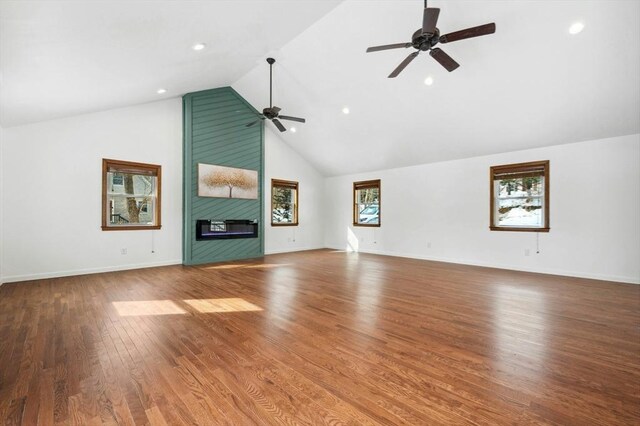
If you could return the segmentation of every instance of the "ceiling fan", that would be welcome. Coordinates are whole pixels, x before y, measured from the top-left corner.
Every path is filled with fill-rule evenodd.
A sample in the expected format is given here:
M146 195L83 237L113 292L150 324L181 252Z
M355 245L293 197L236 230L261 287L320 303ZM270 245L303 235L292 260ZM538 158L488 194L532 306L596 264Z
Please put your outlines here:
M440 43L445 44L451 42L495 33L496 26L495 23L491 23L454 32L443 35L440 35L440 31L436 26L440 11L440 8L427 8L427 0L424 1L423 23L422 27L413 33L411 42L369 47L366 51L367 53L391 49L412 47L418 51L412 53L392 71L388 78L396 78L412 60L422 51L429 51L430 55L446 69L450 72L459 67L459 64L441 49L434 46Z
M259 119L246 125L246 127L250 127L256 124L261 120L267 119L271 120L281 133L287 130L284 126L279 119L304 123L307 121L303 118L294 117L290 116L280 115L281 108L272 105L272 67L275 62L275 58L268 58L265 60L269 63L270 69L270 105L268 108L264 108L262 113Z

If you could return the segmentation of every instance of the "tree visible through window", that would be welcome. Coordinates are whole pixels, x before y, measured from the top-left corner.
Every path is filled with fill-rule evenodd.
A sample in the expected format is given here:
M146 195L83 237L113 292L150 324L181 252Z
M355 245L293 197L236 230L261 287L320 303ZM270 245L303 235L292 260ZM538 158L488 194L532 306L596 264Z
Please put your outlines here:
M371 226L380 227L380 180L371 180L367 181L354 182L353 187L354 193L353 224L357 226Z
M491 220L490 229L496 230L549 232L549 161L534 162L514 164L491 167L490 175L491 197Z
M102 230L160 229L160 196L161 166L115 160L103 159L102 224Z
M272 226L298 225L298 182L272 179Z

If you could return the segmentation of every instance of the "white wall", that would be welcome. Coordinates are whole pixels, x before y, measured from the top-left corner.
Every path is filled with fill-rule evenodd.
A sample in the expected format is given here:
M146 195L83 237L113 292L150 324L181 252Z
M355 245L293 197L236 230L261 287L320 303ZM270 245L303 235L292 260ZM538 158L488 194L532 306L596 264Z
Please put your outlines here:
M265 254L322 248L324 248L324 177L317 172L311 165L288 146L271 130L271 126L268 122L265 127L265 186L264 190L265 198ZM271 179L278 179L295 181L299 182L299 226L293 226L275 227L271 226L270 208L271 186Z
M350 244L359 251L640 283L640 135L636 135L348 176L325 178L267 127L265 134L265 252L272 253L328 247L345 250ZM180 98L160 102L0 130L0 278L3 282L168 264L181 262L182 196L182 108ZM488 170L491 165L550 159L551 163L551 232L539 234L540 253L536 255L535 233L489 232ZM100 226L102 157L161 164L163 168L163 228L158 231L101 232ZM352 181L382 178L382 228L351 227ZM297 180L300 184L300 225L296 227L270 227L270 179Z
M4 282L3 273L3 225L3 208L4 204L2 200L3 200L3 155L3 140L4 130L0 125L0 286Z
M338 249L352 248L359 251L557 274L640 283L640 134L628 136L396 169L325 179L326 210L325 246ZM489 230L489 167L494 165L550 159L550 233L498 232ZM352 227L352 181L381 178L381 228ZM540 254L536 254L536 239L539 235Z
M5 282L176 263L181 263L182 195L182 99L176 98L159 102L11 128L3 129L1 169L2 175L2 277ZM162 165L162 229L155 231L101 231L101 163L102 157ZM127 249L127 255L120 254L123 248Z
M181 263L182 241L182 104L180 98L165 101L6 129L2 129L0 151L0 242L0 277L5 282L170 264ZM324 248L322 201L324 193L324 178L308 163L267 128L265 135L265 250L269 253ZM101 158L121 159L162 165L162 229L157 231L101 231ZM272 178L298 181L300 186L300 225L296 227L270 227L270 182ZM127 255L120 254L123 248L127 249Z

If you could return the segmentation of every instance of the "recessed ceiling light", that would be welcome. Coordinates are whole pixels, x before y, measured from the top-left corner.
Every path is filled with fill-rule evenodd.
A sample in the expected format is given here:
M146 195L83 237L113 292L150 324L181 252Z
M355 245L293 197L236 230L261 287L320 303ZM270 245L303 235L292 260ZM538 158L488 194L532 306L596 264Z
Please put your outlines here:
M424 80L424 84L430 86L432 85L434 81L432 77L430 76L429 76Z
M192 48L193 50L198 51L203 50L206 46L206 44L202 43L198 43L192 46Z
M342 110L343 113L345 114L349 114L350 112L349 108L348 107L344 107Z
M294 133L297 131L295 127L291 127L290 130L293 134Z
M580 33L584 28L585 27L584 23L580 22L576 22L572 24L569 29L569 33L573 35Z
M163 94L167 92L167 90L163 88L159 88L157 91L158 94Z

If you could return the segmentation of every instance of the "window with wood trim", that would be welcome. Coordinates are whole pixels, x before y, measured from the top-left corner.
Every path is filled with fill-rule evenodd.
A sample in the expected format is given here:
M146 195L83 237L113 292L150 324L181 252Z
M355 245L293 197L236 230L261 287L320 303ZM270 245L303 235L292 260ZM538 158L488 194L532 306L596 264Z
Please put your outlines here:
M161 166L157 165L107 159L103 159L102 166L102 230L128 230L161 229Z
M500 231L549 232L549 161L537 161L533 162L494 166L490 168L490 229Z
M298 226L298 182L285 180L271 179L271 226Z
M353 182L353 226L368 226L379 227L381 223L380 219L381 205L381 180L368 180L368 181Z

